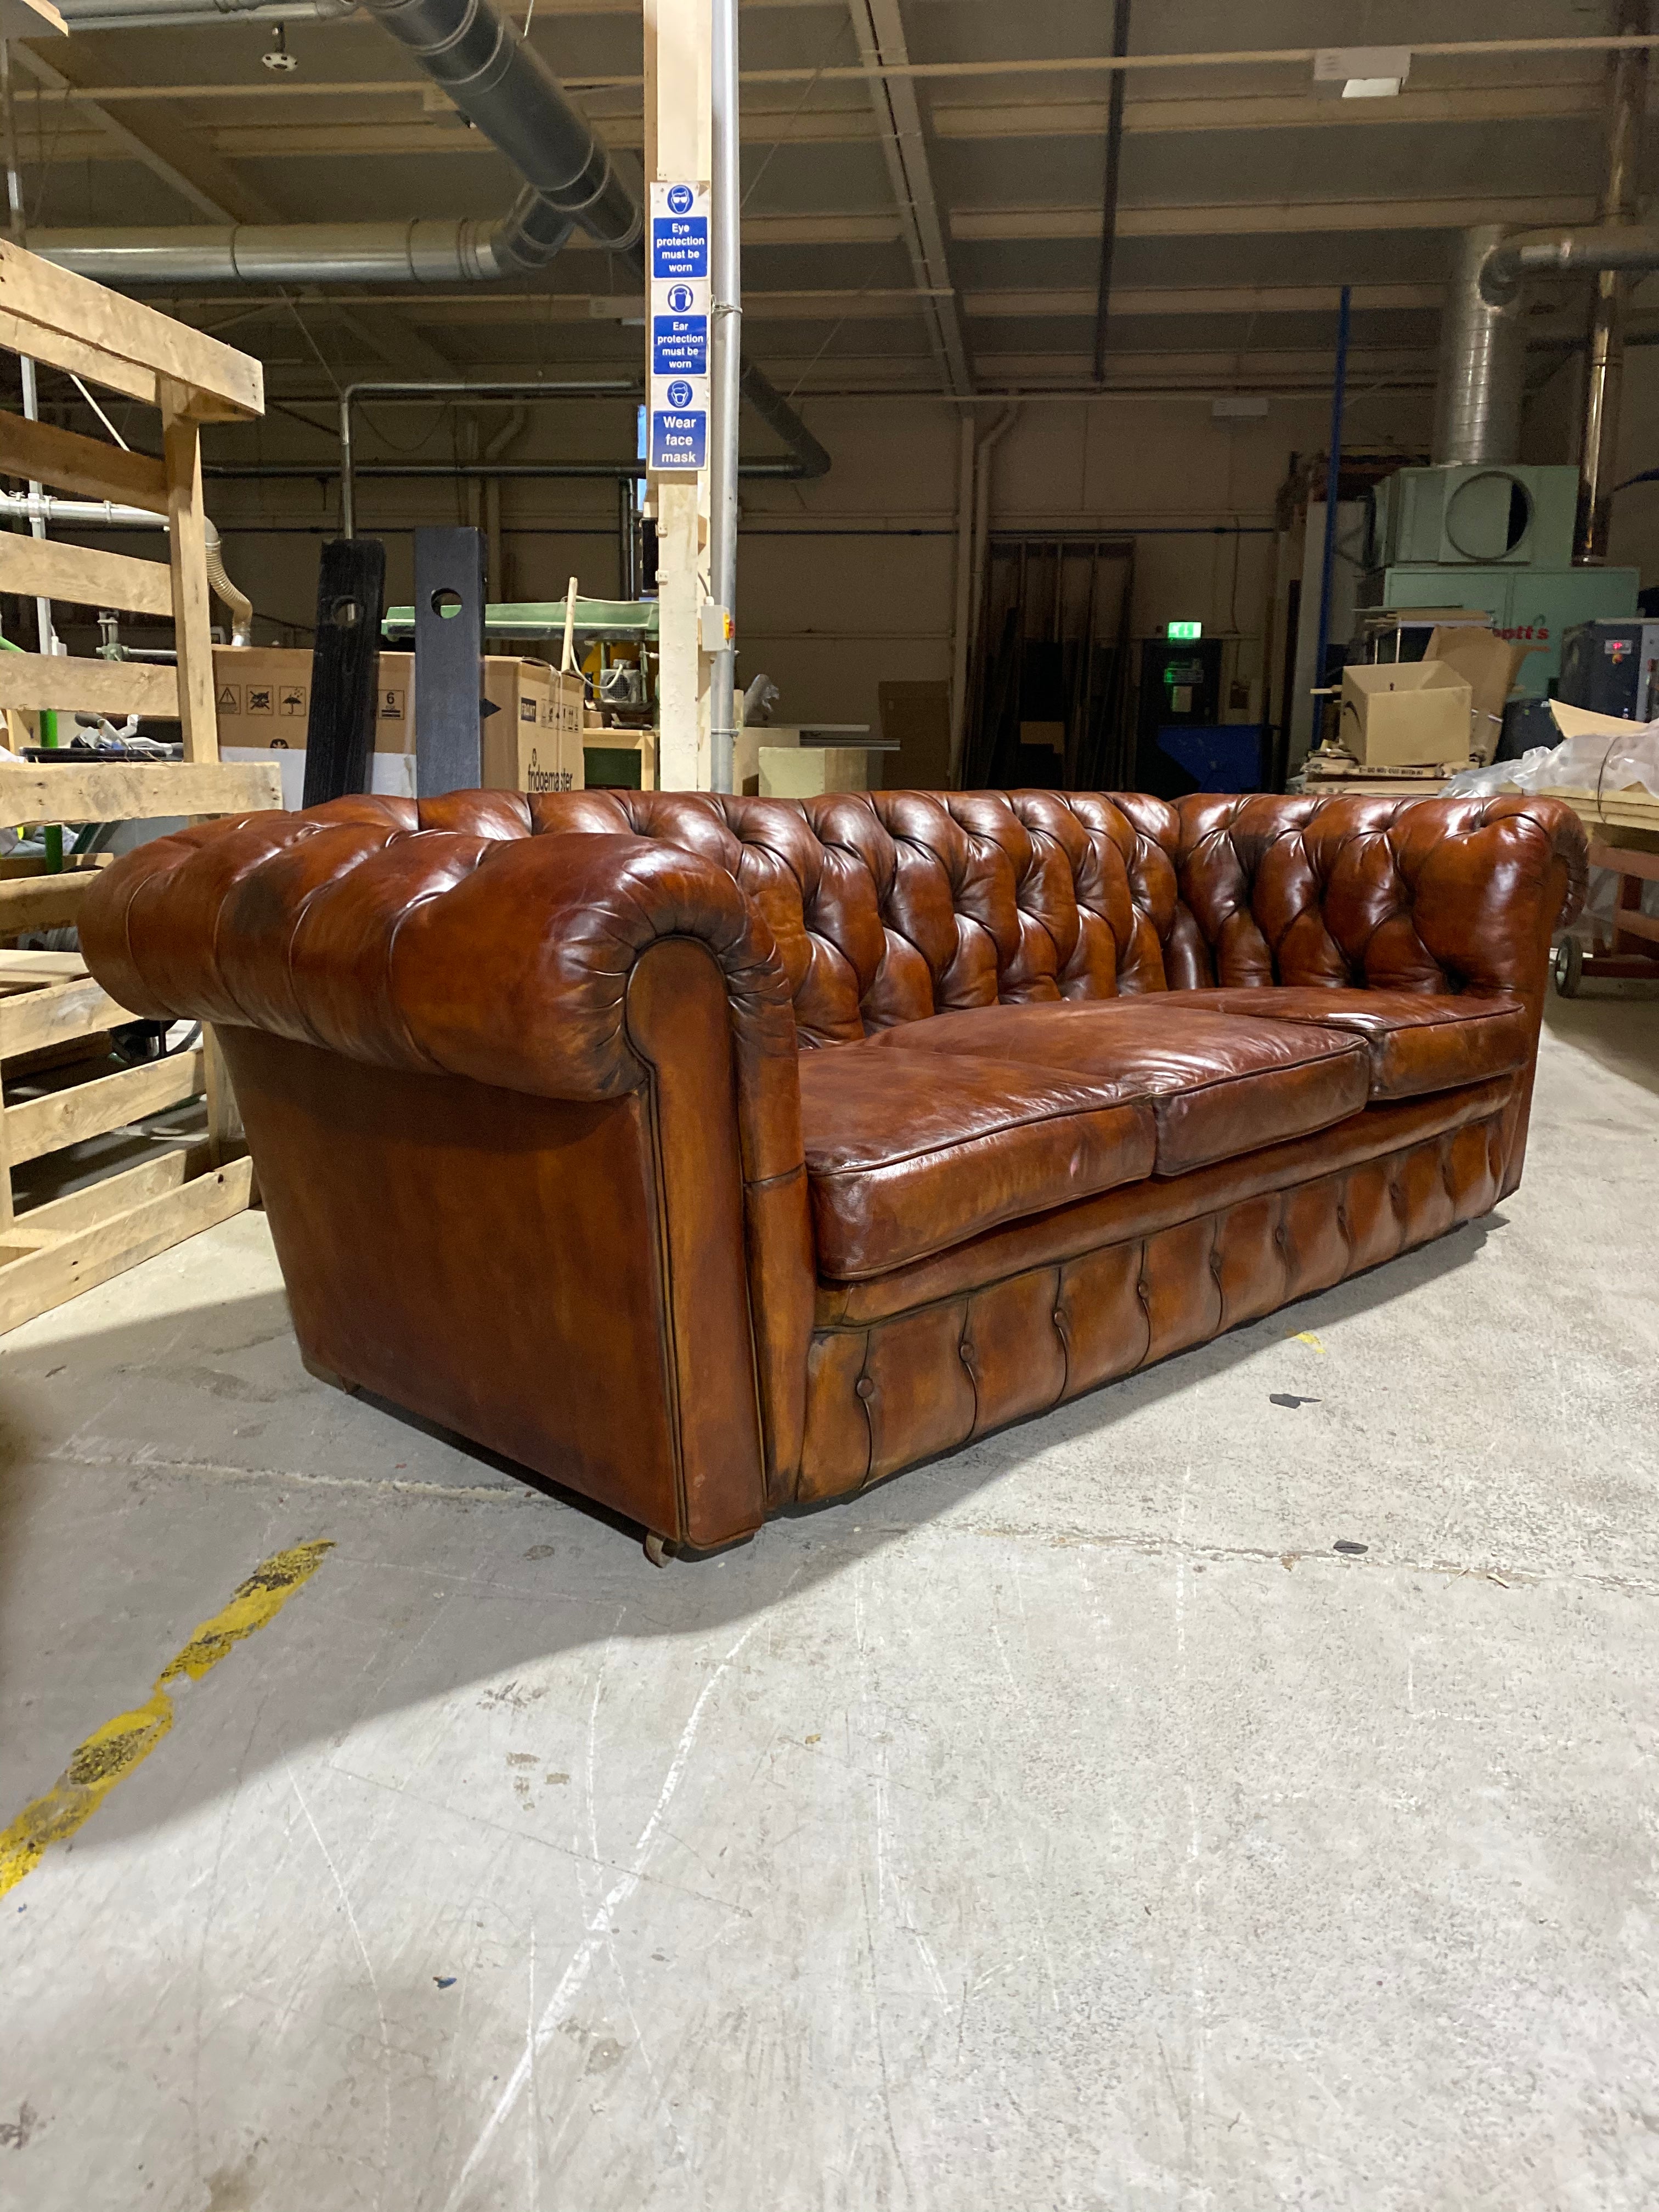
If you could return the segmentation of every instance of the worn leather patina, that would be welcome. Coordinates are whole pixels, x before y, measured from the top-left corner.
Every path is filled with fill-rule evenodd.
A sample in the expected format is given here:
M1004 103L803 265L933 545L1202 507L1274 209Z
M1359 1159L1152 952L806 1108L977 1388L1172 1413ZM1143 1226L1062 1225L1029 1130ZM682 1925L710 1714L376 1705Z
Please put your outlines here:
M793 802L684 793L348 798L305 813L200 823L118 860L87 896L82 944L98 981L139 1016L215 1022L231 1069L303 1351L314 1367L444 1424L684 1545L712 1547L752 1531L778 1504L849 1492L1372 1266L1488 1209L1519 1180L1551 936L1583 896L1585 838L1568 809L1534 798L1389 800L997 793L876 793Z

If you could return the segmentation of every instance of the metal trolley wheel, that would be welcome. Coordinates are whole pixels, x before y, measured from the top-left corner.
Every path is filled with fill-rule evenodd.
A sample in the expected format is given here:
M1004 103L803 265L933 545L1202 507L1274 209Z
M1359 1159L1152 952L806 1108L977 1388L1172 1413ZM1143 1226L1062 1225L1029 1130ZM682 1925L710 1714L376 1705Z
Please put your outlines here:
M1564 998L1572 998L1577 994L1582 980L1584 955L1583 945L1577 937L1568 936L1562 939L1555 947L1552 957L1552 973L1556 992Z

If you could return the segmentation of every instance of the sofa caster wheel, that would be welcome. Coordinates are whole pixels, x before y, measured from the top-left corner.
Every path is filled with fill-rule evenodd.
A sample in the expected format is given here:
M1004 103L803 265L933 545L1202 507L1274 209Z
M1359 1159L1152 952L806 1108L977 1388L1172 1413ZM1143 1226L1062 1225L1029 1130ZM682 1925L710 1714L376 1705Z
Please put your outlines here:
M1577 995L1582 979L1584 957L1582 942L1575 937L1565 937L1555 947L1552 959L1553 977L1558 994L1565 999Z
M647 1533L644 1539L644 1550L648 1561L658 1568L665 1568L668 1563L668 1554L665 1539L655 1533Z

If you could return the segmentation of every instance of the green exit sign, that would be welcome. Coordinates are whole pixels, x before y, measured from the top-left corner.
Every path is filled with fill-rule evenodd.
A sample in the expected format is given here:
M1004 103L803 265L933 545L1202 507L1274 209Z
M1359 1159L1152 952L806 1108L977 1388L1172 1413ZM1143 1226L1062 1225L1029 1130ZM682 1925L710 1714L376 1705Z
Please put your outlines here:
M1166 625L1166 638L1173 641L1192 641L1202 639L1203 629L1202 622L1171 620Z

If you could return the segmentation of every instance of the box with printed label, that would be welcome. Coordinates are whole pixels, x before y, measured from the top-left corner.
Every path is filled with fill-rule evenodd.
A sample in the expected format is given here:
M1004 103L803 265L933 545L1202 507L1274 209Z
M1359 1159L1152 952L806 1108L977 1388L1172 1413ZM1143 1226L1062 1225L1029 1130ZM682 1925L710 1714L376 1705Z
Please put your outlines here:
M305 750L309 714L313 656L306 648L215 647L213 656L220 748ZM374 746L375 752L413 751L413 655L383 652L380 657Z
M486 661L484 697L487 709L483 724L483 785L487 788L517 790L532 796L584 788L582 726L585 686L579 672L562 673L539 661L492 659Z
M492 655L483 661L481 688L481 781L483 787L533 792L583 788L581 731L584 687L580 675L562 676L545 663ZM220 747L226 758L246 759L274 750L284 754L284 805L301 804L310 698L312 655L303 648L219 647L214 656ZM416 739L414 656L383 651L380 655L371 789L385 794L414 796Z

